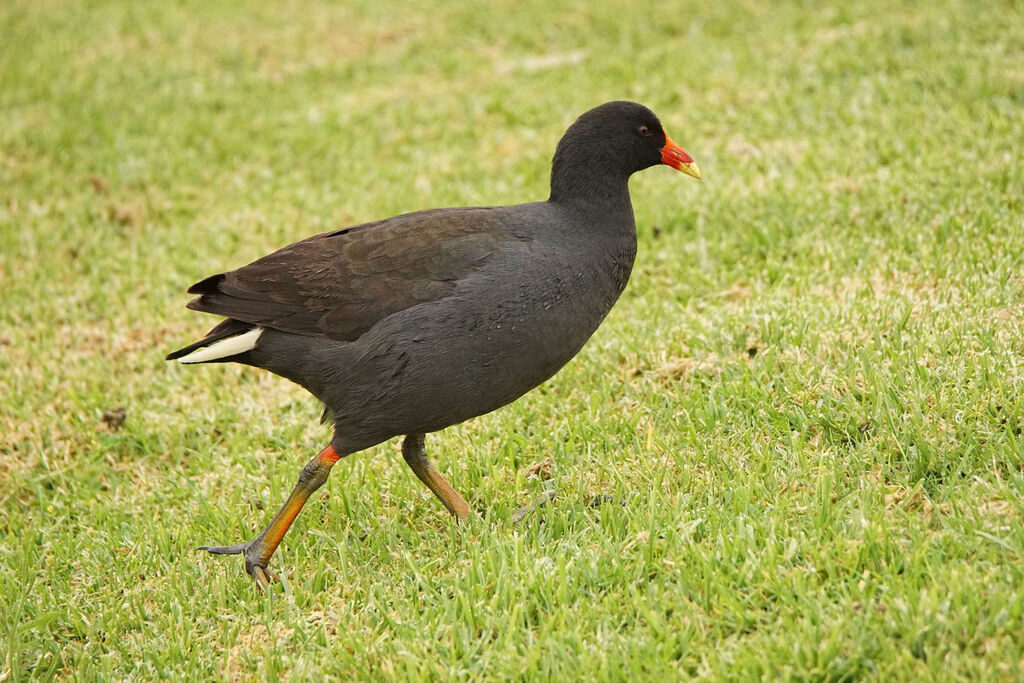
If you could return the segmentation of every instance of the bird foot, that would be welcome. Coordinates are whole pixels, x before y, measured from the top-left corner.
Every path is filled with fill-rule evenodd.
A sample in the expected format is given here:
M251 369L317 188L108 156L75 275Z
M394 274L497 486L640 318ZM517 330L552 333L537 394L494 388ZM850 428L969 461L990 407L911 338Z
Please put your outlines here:
M625 506L627 504L622 500L617 500L614 496L607 494L598 494L589 499L586 504L589 508L596 508L606 504L617 503L621 506Z
M228 546L202 546L197 550L204 550L212 554L234 555L239 554L244 555L246 571L253 579L260 590L268 587L271 582L278 580L279 576L262 565L259 550L260 543L258 538L256 541Z
M515 511L511 516L510 520L513 524L517 524L523 520L530 512L543 506L556 498L556 491L550 490L524 506Z
M542 507L548 503L556 499L557 495L555 491L549 490L526 505L520 508L513 513L510 520L513 524L517 524L523 520L529 513ZM617 503L622 506L625 506L625 502L607 494L600 494L592 497L585 502L586 506L590 508L597 508L606 504Z

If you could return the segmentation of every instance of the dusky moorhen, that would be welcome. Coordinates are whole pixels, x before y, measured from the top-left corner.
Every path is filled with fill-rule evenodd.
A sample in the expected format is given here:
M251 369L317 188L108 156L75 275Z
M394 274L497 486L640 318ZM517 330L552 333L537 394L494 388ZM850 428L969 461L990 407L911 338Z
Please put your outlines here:
M425 435L502 407L550 378L578 352L607 314L627 284L638 246L628 184L631 174L660 163L700 179L695 161L669 138L655 114L640 104L615 100L584 113L567 129L554 154L548 200L520 205L425 210L320 234L285 247L236 270L207 277L187 290L198 295L187 308L227 317L202 339L166 356L184 363L235 362L263 368L305 387L322 402L334 429L330 444L304 466L292 494L267 527L250 543L200 548L216 554L243 554L247 571L262 588L269 581L268 562L309 496L324 483L338 459L403 434L402 454L411 469L457 519L469 516L468 504L430 464L424 446Z

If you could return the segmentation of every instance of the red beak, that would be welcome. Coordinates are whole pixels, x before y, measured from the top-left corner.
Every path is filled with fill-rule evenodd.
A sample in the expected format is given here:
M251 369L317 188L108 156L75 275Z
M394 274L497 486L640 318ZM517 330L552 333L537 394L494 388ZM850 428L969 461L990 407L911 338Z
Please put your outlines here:
M697 179L701 179L701 175L698 167L694 160L665 133L666 143L661 149L662 163L693 177Z

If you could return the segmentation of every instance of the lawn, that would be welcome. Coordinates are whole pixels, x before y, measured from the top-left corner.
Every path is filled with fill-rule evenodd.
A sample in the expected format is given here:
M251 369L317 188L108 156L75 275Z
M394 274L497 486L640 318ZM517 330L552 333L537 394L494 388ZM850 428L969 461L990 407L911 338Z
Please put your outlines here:
M1024 666L1024 8L1017 2L591 2L343 3L77 2L10 0L0 13L0 679L242 679L803 680L1017 679ZM661 166L636 175L631 184L640 244L630 288L583 352L555 378L509 407L427 438L432 459L474 510L468 523L456 525L403 463L396 440L343 460L287 536L272 564L284 579L264 594L256 591L238 558L197 554L196 546L250 539L288 494L301 467L330 437L312 397L282 379L245 367L166 364L164 354L197 338L215 319L185 310L188 285L316 232L430 206L516 203L545 198L553 145L576 115L605 100L626 98L650 105L705 174L701 184ZM549 490L558 498L514 525L512 512ZM592 508L586 501L606 493L616 501ZM123 427L108 411L125 408Z

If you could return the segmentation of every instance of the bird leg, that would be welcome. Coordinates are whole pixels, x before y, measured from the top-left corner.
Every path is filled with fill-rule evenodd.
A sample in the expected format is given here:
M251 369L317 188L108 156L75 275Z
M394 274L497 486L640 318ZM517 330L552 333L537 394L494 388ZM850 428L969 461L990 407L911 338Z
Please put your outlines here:
M246 570L261 589L269 584L270 580L277 577L266 569L271 557L309 497L314 492L326 481L333 466L340 458L332 446L329 445L305 465L299 476L298 481L290 496L266 528L251 542L229 546L203 546L198 550L205 550L213 554L244 554Z
M466 502L434 468L428 460L424 445L425 439L425 434L410 434L405 437L402 447L402 453L405 460L411 469L422 482L427 485L448 511L458 519L466 519L469 515L469 507Z

